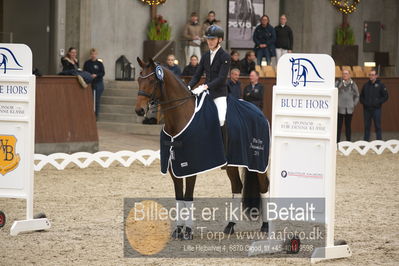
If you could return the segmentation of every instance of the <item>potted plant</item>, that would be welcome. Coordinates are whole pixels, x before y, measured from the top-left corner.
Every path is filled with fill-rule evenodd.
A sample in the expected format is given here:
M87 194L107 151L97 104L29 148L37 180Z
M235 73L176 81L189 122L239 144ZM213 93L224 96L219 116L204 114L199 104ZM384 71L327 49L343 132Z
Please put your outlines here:
M358 65L358 47L355 43L355 38L354 33L348 22L348 15L356 11L357 10L357 6L360 2L360 0L345 1L341 0L331 0L331 4L336 8L338 12L342 13L342 23L336 30L336 43L332 47L332 56L337 66L338 65L347 65L351 66Z
M161 62L165 62L168 54L174 54L175 48L175 41L170 41L171 35L171 27L165 19L161 15L157 15L149 24L147 34L148 40L144 40L143 51L143 55L146 61L151 57L156 61Z

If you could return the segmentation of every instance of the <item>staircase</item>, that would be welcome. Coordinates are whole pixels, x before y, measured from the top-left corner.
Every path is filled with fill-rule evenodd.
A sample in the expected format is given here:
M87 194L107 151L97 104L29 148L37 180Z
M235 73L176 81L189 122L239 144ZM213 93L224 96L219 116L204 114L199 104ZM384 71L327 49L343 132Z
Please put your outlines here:
M161 130L161 125L143 125L142 122L143 118L137 116L134 110L135 106L138 89L138 83L135 81L105 81L105 89L101 99L100 111L97 123L97 127L100 129L104 129L117 132L128 133L142 135L149 135L158 136Z

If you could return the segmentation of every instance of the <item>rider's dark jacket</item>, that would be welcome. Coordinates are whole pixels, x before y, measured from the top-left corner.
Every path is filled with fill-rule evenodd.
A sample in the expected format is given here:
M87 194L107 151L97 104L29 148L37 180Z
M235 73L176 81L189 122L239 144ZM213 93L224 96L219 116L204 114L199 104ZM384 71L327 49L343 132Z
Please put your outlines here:
M201 58L198 69L188 85L193 89L197 84L200 80L201 76L205 73L205 80L204 84L207 84L210 95L214 98L222 97L223 96L227 96L227 89L226 82L230 66L231 59L229 54L225 52L222 48L219 48L215 55L211 66L210 61L210 51L207 51Z

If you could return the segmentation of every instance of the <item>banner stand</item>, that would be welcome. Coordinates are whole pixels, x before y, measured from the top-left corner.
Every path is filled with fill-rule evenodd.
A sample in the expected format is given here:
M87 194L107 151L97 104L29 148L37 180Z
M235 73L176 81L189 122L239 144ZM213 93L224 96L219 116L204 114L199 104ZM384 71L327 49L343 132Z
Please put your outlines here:
M270 201L281 199L290 199L294 202L302 200L322 199L322 210L319 214L319 221L325 230L325 236L315 247L311 256L312 263L324 260L348 257L352 254L348 245L343 240L342 245L334 245L335 195L336 168L338 92L335 86L335 63L329 55L323 54L298 54L291 53L281 56L277 68L277 82L273 89L272 134L270 184ZM269 239L265 241L257 241L251 244L249 255L288 251L283 249L287 247L287 240ZM269 234L277 232L277 221L269 221ZM295 239L296 249L296 253L300 251L299 241ZM288 239L288 245L293 244L292 239ZM275 247L280 247L277 251Z
M29 47L23 44L7 44L1 43L0 46L0 197L13 198L21 198L26 200L26 220L15 221L11 227L10 234L14 236L23 232L49 229L51 225L47 218L34 219L33 214L34 159L35 107L35 90L36 78L32 73L32 53Z

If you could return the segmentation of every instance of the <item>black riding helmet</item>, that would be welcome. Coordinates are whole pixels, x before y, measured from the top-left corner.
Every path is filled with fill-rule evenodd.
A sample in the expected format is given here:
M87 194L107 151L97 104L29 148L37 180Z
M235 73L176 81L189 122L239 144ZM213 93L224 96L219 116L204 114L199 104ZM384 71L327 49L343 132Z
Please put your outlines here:
M220 38L224 39L224 32L222 28L216 25L212 25L208 27L206 31L205 36L208 39L216 38Z

